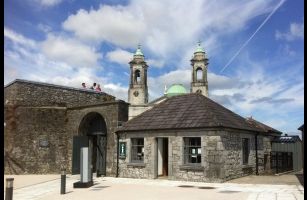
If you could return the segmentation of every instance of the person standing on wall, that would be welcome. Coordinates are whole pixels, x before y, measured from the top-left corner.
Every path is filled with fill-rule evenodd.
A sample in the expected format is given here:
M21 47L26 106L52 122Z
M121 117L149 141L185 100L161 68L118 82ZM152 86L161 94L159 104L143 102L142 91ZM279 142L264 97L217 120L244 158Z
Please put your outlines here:
M93 86L90 87L90 89L95 90L96 88L96 83L93 83Z
M84 83L82 83L82 88L85 89L86 89L86 84Z
M100 84L97 84L96 91L101 92Z

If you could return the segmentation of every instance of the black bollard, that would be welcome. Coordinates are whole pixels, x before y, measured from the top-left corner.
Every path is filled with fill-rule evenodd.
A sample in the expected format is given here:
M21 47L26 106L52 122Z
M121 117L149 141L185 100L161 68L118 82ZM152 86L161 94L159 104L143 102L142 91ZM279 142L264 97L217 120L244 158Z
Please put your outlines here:
M6 191L5 200L12 200L13 198L13 184L14 178L6 178Z
M65 169L62 169L61 174L61 194L65 194L66 184L66 173Z

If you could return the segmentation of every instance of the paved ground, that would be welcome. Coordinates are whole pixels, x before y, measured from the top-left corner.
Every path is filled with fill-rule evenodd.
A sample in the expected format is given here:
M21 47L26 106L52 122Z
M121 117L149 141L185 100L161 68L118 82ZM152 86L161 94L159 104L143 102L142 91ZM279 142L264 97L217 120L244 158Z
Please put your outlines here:
M259 176L253 175L235 179L228 181L228 183L240 183L259 184L264 184L283 185L304 185L303 181L303 177L302 172L295 172L293 173L285 174L281 175L261 176Z
M193 199L198 200L202 199L209 200L256 200L303 200L304 189L300 184L284 185L254 184L222 183L201 183L163 180L155 180L135 179L106 177L94 178L95 185L89 188L81 189L73 189L73 183L79 181L79 175L67 175L66 195L60 195L60 175L55 176L47 175L27 175L27 177L23 176L4 176L7 177L14 177L16 182L13 198L15 200L44 200L62 199L69 200L87 199L96 200L106 199L117 200L135 200L139 199L154 200L156 199L179 200ZM40 179L42 183L38 183ZM24 184L25 180L28 184ZM59 178L54 180L57 176ZM17 181L19 186L17 188Z

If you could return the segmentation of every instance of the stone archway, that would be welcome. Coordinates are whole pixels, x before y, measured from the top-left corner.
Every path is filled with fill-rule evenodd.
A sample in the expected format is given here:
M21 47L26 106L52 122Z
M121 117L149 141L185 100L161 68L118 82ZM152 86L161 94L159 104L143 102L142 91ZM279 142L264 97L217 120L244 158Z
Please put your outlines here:
M90 112L83 117L79 125L78 132L78 137L80 142L75 142L76 146L75 144L74 150L77 151L83 146L88 146L91 153L92 167L92 172L97 174L97 176L106 175L106 159L107 151L106 153L107 147L107 128L106 123L104 117L100 114L96 112ZM77 148L79 144L80 148Z

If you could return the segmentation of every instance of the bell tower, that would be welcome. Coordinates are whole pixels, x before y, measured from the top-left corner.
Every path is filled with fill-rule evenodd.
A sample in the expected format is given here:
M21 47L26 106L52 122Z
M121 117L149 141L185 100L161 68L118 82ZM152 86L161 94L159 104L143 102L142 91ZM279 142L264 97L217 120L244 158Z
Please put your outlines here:
M192 70L192 76L191 89L191 93L198 93L208 97L208 87L207 74L208 60L206 57L205 51L204 50L201 46L201 44L199 40L197 47L191 60Z
M144 105L148 103L148 97L147 76L147 69L148 67L146 62L145 61L143 53L141 51L140 45L138 45L138 47L134 55L132 60L129 62L131 71L130 74L130 81L128 95L128 102L132 105Z

